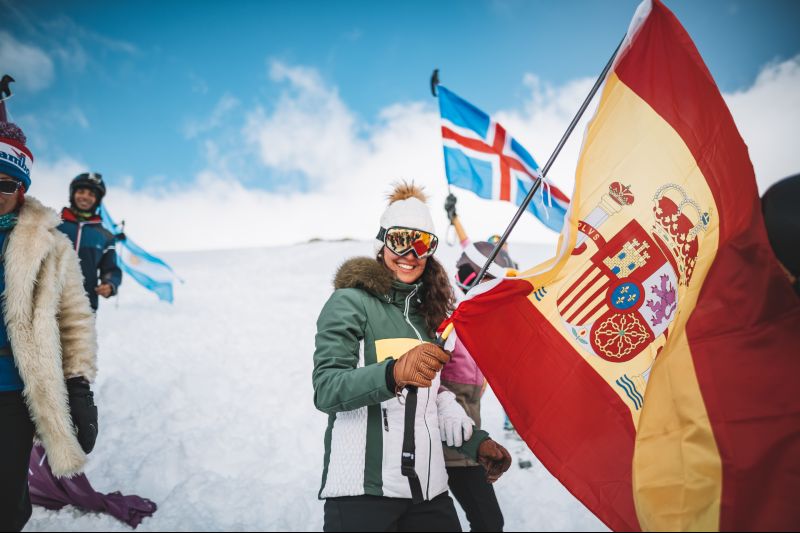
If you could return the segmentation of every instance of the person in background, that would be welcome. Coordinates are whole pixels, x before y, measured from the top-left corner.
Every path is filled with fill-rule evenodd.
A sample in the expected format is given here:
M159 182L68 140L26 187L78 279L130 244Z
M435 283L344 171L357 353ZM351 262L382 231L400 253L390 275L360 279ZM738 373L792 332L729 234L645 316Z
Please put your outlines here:
M504 518L493 487L483 476L482 469L476 462L454 450L444 449L450 490L464 510L471 527L471 531L503 531ZM441 373L442 386L456 395L456 399L476 424L476 428L481 428L481 401L487 381L464 345L458 339L452 351L452 358ZM465 294L470 289L497 242L471 242L456 212L456 197L450 193L444 206L449 219L455 228L463 250L457 262L456 284ZM517 267L508 254L507 246L500 251L484 277L484 281L508 274ZM514 431L507 416L504 429Z
M483 431L473 429L473 423L450 391L441 390L439 372L451 356L434 343L435 331L453 309L454 296L445 270L434 257L438 242L424 195L417 186L402 184L389 196L390 204L382 216L373 257L353 258L340 267L334 281L335 289L318 318L313 377L315 407L329 415L320 498L324 500L324 531L462 531L455 508L447 490L448 481L442 449L444 442L480 464L490 483L496 481L511 465L511 455Z
M800 174L783 179L771 186L762 197L762 209L769 240L774 252L796 293L800 296L800 210Z
M19 531L25 526L32 512L28 481L29 460L35 433L47 451L54 476L67 477L80 473L86 462L86 456L94 447L98 432L98 415L90 385L96 374L96 338L94 314L84 291L78 258L69 240L56 229L61 220L55 212L27 194L31 185L30 170L34 162L24 132L13 123L0 121L0 265L0 283L3 295L2 318L0 322L0 458L0 531Z
M106 187L101 174L92 172L80 174L70 182L69 193L70 206L62 209L63 222L58 228L71 239L80 259L86 292L95 311L99 308L99 297L108 298L116 294L122 280L122 272L118 265L115 244L115 236L104 227L98 211L106 193Z

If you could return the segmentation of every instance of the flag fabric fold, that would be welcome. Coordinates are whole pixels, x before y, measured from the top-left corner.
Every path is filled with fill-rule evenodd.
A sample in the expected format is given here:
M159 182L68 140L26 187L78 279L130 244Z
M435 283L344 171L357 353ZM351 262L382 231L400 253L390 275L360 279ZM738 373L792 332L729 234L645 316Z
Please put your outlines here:
M173 284L177 277L173 270L166 262L144 250L128 237L117 242L117 256L120 267L125 273L146 289L155 293L161 301L174 303ZM104 227L114 234L118 234L118 226L111 217L104 205L100 207L100 212Z
M727 107L693 42L675 17L659 0L640 5L616 61L606 79L598 109L585 134L576 176L576 185L555 258L512 279L491 281L473 290L452 317L457 335L475 357L518 431L547 469L613 530L791 530L800 527L800 395L800 302L782 273L766 239L752 163Z

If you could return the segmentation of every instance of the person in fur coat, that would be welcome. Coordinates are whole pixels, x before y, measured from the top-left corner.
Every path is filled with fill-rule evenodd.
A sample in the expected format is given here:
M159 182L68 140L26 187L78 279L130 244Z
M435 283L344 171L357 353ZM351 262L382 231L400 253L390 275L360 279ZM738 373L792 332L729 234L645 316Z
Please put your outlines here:
M0 531L20 531L32 514L27 482L29 458L35 435L43 444L54 473L59 476L71 476L82 470L97 436L97 412L89 386L96 373L96 345L95 318L84 290L78 258L68 238L56 229L61 222L57 213L26 194L31 185L30 170L33 160L22 131L13 124L0 121L0 243L2 254L0 265L3 319L0 323L0 476Z

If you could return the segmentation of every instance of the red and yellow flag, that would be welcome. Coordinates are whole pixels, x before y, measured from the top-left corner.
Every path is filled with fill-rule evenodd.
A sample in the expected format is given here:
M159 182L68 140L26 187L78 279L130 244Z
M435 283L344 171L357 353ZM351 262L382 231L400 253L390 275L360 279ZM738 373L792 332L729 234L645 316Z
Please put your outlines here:
M604 87L598 111L587 129L577 171L574 196L555 258L514 278L480 285L452 317L457 335L475 357L518 431L544 465L582 502L613 530L669 530L798 529L800 520L800 304L780 269L766 239L752 164L727 107L693 42L673 14L658 0L641 5Z

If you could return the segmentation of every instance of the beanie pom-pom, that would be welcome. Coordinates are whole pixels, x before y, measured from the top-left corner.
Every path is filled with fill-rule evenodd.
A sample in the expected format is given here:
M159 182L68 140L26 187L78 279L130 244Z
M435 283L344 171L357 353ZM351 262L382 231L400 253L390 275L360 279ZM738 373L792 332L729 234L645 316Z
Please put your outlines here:
M416 198L422 202L427 203L427 196L423 191L423 187L418 186L412 181L410 184L405 181L394 183L394 190L387 196L390 205L398 201L406 200L412 198Z
M16 124L8 122L0 122L0 137L14 140L24 145L28 144L27 143L27 139L24 133Z

